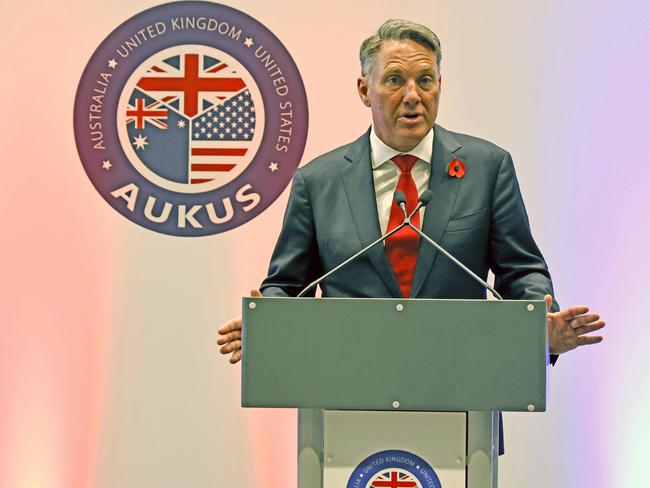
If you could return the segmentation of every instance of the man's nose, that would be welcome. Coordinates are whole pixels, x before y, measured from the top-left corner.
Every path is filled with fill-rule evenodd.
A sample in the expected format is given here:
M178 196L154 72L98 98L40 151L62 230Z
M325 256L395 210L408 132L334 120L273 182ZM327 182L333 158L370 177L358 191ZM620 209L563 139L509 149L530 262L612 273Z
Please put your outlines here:
M409 105L415 104L419 103L421 99L417 88L417 83L413 80L409 80L404 86L404 91L403 102Z

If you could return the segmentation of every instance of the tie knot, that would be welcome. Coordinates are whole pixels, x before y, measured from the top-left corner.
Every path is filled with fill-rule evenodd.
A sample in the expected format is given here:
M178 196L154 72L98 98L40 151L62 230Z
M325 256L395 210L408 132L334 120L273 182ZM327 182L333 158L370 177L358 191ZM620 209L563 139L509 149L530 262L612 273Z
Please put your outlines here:
M391 159L399 168L402 173L410 172L418 159L417 157L409 154L403 154L395 156Z

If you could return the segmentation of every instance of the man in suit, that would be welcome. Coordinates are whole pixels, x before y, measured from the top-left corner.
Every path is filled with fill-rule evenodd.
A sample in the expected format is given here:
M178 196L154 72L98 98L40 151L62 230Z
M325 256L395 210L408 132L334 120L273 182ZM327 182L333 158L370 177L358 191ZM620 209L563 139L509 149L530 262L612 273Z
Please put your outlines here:
M552 298L553 290L547 266L533 239L510 155L499 147L478 138L451 132L435 124L441 87L440 65L441 53L437 36L425 26L402 20L389 20L362 44L360 52L362 73L356 84L361 101L372 110L372 127L356 141L323 155L296 171L282 229L261 292L266 296L295 296L307 285L401 222L404 216L392 199L396 188L406 193L408 210L415 207L418 195L428 188L435 195L429 205L413 217L417 226L485 280L489 269L495 273L495 288L507 299L546 299L550 353L556 355L582 345L600 342L602 337L585 335L606 325L584 305L559 311ZM320 284L324 297L352 297L485 298L484 288L406 227ZM231 355L231 364L241 359L241 317L234 318L219 328L221 353Z

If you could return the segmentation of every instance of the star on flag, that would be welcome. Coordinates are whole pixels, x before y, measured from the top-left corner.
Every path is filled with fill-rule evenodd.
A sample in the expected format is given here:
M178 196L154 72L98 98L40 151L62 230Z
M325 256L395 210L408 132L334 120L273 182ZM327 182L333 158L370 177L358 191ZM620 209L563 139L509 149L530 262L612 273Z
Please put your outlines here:
M138 136L133 138L133 142L132 144L137 148L135 149L140 149L144 150L146 145L148 144L147 140L147 136L143 136L142 134L138 134Z

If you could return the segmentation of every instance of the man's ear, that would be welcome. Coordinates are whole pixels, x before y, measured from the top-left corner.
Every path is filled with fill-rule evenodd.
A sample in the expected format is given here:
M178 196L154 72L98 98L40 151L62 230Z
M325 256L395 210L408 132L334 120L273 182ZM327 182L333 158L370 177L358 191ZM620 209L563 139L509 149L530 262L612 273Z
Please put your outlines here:
M363 104L370 107L370 100L368 96L368 87L366 77L360 75L357 80L357 87L359 96Z

